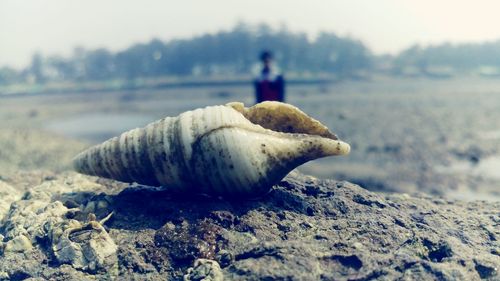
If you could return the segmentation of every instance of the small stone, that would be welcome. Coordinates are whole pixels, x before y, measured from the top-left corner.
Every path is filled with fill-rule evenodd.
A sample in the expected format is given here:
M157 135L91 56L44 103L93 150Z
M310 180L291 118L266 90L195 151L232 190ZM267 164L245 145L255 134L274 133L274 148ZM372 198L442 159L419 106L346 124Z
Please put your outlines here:
M3 253L5 245L4 241L3 243L4 236L0 234L0 255Z
M193 267L188 269L186 275L184 275L184 280L187 281L203 280L204 281L223 281L223 274L219 265L216 261L205 259L197 259L194 263Z
M217 253L216 258L219 263L222 267L226 267L228 266L234 261L234 257L229 251L225 250L222 250Z
M11 186L1 181L0 182L0 222L1 222L3 218L8 212L12 203L15 201L20 199L22 195L23 194Z
M59 262L71 264L74 268L86 270L92 272L106 271L111 275L116 274L116 269L118 265L117 256L117 247L115 243L101 224L90 218L88 223L82 225L80 222L71 220L59 224L55 226L50 236L52 237L52 247L54 255Z
M81 205L74 200L70 199L64 202L64 206L68 208L69 209L77 208Z
M359 249L363 248L363 244L359 242L355 242L354 244L353 242L353 246L355 249Z
M32 249L32 244L30 240L24 235L20 235L8 241L5 245L4 253L5 252L24 252L28 251Z
M475 265L475 269L479 275L481 279L486 279L496 277L498 273L498 267L500 266L494 264L494 262L483 260L475 259L474 261Z
M99 200L97 203L97 210L103 209L107 209L109 207L109 203L105 200Z

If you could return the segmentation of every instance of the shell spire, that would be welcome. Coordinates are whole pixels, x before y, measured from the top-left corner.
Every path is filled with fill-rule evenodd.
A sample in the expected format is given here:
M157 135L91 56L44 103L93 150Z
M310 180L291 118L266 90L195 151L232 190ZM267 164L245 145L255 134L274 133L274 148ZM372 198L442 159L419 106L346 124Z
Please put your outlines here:
M278 102L264 102L246 109L242 103L232 103L222 106L213 106L185 112L176 117L168 117L152 123L143 128L134 129L78 154L74 160L75 170L81 173L123 181L155 186L166 186L177 189L224 196L232 196L244 194L254 196L265 193L292 170L305 162L322 157L348 154L350 149L348 144L341 141L322 124L291 105Z

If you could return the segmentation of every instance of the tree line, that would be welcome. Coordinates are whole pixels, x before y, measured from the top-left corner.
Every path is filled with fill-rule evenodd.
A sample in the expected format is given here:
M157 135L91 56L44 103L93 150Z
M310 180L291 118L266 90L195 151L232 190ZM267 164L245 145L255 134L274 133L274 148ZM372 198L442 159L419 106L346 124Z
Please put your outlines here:
M264 24L254 26L241 23L229 30L211 34L206 34L187 39L177 39L166 42L156 39L146 43L136 44L122 51L112 52L104 48L89 50L77 46L69 57L56 55L44 56L38 52L33 55L30 65L21 70L6 67L0 68L0 84L31 82L42 83L49 81L90 81L143 78L169 76L203 76L248 74L255 68L259 52L265 49L272 50L280 67L287 73L314 75L321 74L330 74L340 78L357 76L377 72L394 75L452 75L458 73L469 73L477 70L493 74L500 71L500 41L480 44L463 44L457 45L445 44L427 47L413 46L396 55L375 56L361 41L327 32L320 33L317 37L311 40L305 33L289 31L286 27L274 29Z
M301 73L333 73L344 76L360 70L369 69L371 65L371 53L360 41L348 38L343 38L331 33L322 33L314 40L309 40L305 33L292 32L284 28L274 29L264 24L253 26L241 23L230 30L211 34L206 34L188 39L179 39L166 42L155 39L147 43L136 44L124 50L114 53L104 48L89 50L79 47L74 49L71 56L65 57L55 55L46 57L39 53L34 54L30 65L21 71L7 68L0 69L0 83L19 82L30 79L40 83L48 81L73 81L106 80L118 78L128 79L167 76L175 76L244 74L251 72L257 62L259 52L264 49L272 50L282 70Z
M425 47L415 45L403 51L392 59L391 72L395 74L437 75L450 76L460 74L475 74L493 76L500 76L500 41L493 42L454 44L447 43Z

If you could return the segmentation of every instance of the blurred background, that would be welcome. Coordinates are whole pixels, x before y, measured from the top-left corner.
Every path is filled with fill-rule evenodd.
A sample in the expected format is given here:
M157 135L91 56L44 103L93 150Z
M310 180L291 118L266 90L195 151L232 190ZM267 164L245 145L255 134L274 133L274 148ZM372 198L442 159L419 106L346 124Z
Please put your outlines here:
M320 177L351 181L371 190L386 192L426 193L440 195L446 198L500 200L500 35L498 11L500 6L496 1L395 1L391 0L369 1L312 0L308 1L244 1L224 0L202 1L132 1L2 0L0 4L0 180L17 181L27 171L64 171L70 169L70 159L82 149L125 131L166 116L172 116L194 108L237 101L250 105L256 102L253 80L261 74L260 54L264 50L272 51L273 69L285 77L285 100L319 120L352 145L352 153L348 157L328 158L306 164L299 170Z

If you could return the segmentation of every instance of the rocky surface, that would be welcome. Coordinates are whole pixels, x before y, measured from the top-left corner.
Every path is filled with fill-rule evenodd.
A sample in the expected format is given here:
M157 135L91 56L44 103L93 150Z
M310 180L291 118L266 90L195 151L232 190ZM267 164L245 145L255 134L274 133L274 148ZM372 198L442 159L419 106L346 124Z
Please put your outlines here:
M2 219L7 213L10 207L11 203L21 198L22 194L19 190L0 180L0 221L1 223Z
M330 180L321 180L296 173L291 174L264 197L252 200L231 201L203 196L185 195L172 195L168 190L123 184L70 173L64 173L48 176L41 173L39 183L22 196L12 191L13 197L3 197L13 189L24 190L21 182L0 183L0 210L5 216L0 226L0 280L100 280L104 279L131 280L383 280L389 279L412 280L500 280L500 203L449 201L430 196L389 195L373 193L350 183Z

